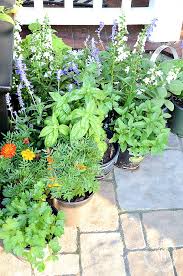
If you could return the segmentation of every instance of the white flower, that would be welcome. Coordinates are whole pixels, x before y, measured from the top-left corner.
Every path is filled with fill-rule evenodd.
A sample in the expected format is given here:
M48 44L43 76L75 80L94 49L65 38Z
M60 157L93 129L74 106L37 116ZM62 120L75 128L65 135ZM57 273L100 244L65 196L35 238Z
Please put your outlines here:
M172 70L170 70L167 76L166 80L168 83L169 84L173 79L174 81L177 77L177 73L178 75L179 70L175 70L175 72Z
M49 52L45 52L43 55L43 57L48 58L50 58L50 53Z
M119 56L118 54L117 61L122 61L127 58L129 54L127 53L129 52L125 52L121 53Z
M141 90L137 90L137 95L141 95L142 93L142 91Z
M127 36L124 36L121 40L125 42L129 39L128 38Z
M157 76L161 77L163 74L163 72L159 70L157 71L155 71L156 76Z
M128 65L125 69L125 71L128 75L130 68Z
M145 84L149 84L150 83L150 79L146 77L144 80Z

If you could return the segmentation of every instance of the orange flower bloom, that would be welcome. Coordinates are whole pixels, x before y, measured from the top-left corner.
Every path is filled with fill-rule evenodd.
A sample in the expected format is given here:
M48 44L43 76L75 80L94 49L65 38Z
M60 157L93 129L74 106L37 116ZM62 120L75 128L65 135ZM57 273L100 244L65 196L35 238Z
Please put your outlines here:
M85 171L87 168L88 167L82 164L76 164L75 167L79 170Z
M13 158L15 156L16 152L16 145L14 144L8 143L4 145L1 150L1 155L2 155L6 158Z
M50 156L47 157L47 161L49 164L53 163L54 159L53 161L53 158Z
M48 184L48 188L57 187L61 187L61 185L57 183L52 183L54 184Z

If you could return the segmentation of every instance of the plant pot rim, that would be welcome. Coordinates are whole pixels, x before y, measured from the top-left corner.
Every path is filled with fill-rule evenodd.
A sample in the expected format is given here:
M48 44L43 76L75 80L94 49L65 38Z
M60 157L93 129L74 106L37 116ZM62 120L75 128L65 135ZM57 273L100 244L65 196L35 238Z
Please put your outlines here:
M173 104L178 108L178 109L183 110L183 107L179 106L175 100L175 97L172 97Z
M120 150L120 147L118 143L111 143L113 144L115 149L116 149L116 153L115 154L111 160L105 163L101 164L101 168L104 168L114 162L112 161L115 159L116 159L119 154Z
M91 200L94 195L93 191L88 197L88 198L85 199L77 202L68 202L61 199L55 198L53 200L55 204L56 201L59 202L59 206L60 205L67 208L75 208L79 207L83 205L89 201Z

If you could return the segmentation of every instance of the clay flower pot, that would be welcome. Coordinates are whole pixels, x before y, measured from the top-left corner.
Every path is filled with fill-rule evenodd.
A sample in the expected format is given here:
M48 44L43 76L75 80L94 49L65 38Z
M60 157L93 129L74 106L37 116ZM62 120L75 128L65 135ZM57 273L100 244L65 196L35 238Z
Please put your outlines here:
M86 195L84 199L79 201L80 200L73 202L68 202L61 199L53 199L53 205L57 210L61 210L64 212L65 216L65 225L68 226L76 226L76 227L80 225L81 218L83 219L81 220L87 219L88 214L87 209L88 204L93 197L94 195L93 193L91 194Z

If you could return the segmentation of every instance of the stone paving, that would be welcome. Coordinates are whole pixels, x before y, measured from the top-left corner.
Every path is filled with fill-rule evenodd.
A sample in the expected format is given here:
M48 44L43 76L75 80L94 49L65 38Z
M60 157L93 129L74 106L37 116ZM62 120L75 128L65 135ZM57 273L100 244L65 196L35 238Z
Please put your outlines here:
M0 276L114 276L183 276L183 190L181 186L183 182L183 141L172 134L171 134L168 148L163 155L154 157L148 157L137 171L130 172L115 168L114 173L108 175L104 181L101 181L101 189L93 198L89 203L87 220L81 220L79 227L65 227L65 233L60 242L62 246L58 262L48 263L45 273L38 273L31 271L30 265L21 261L11 254L6 254L0 245Z

